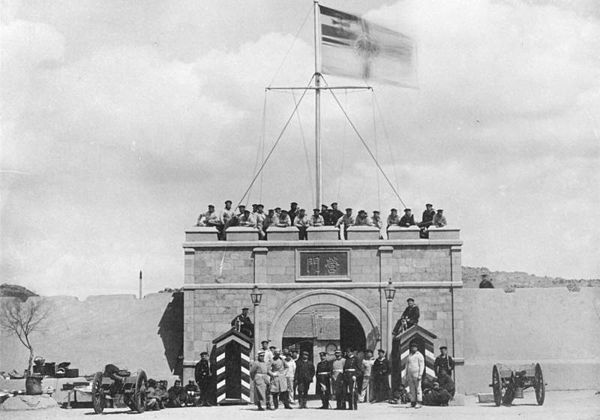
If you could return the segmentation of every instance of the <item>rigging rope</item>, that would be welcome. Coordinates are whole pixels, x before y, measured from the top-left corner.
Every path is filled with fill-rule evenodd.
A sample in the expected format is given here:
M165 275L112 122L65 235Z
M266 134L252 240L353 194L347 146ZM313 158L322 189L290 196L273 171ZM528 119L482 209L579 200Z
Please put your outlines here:
M266 118L267 100L267 96L268 90L265 89L263 104L262 117L261 130L261 134L259 138L259 143L257 149L254 169L253 169L252 173L255 173L258 167L259 163L262 159L264 155L264 146L266 127ZM248 197L248 202L245 204L247 205L250 200L250 194ZM262 149L262 154L260 153Z
M261 165L258 171L253 178L250 184L239 201L238 206L246 197L267 163L283 136L292 119L303 99L310 87L315 75L313 74L306 87L303 91L301 96L297 104L289 117L284 125L271 149Z
M395 165L396 160L394 156L390 141L388 140L390 139L387 128L385 122L383 118L383 114L379 105L379 102L376 95L374 90L372 90L372 96L374 100L379 116L383 130L384 134L384 138L388 147L389 155L391 159L392 163L392 167L396 184L398 184L398 177L396 169L396 163Z
M344 169L345 159L345 154L346 148L342 146L342 152L341 150L342 157L339 174L338 175L338 187L336 195L334 198L339 201L340 193L342 185ZM345 98L344 98L346 105L348 102L348 91L346 88L344 91ZM343 131L342 138L345 139L346 137L346 124L344 124L343 127Z
M404 207L406 207L406 205L402 199L394 186L383 169L379 163L377 159L360 133L356 127L343 107L341 103L335 94L333 90L329 90L335 101L347 120L354 131L373 160L379 170L384 177L399 200ZM328 84L323 77L322 79L328 87Z
M372 109L373 129L373 133L375 149L375 154L376 158L379 158L378 152L377 131L376 123L375 118L375 106L373 100L372 102ZM376 170L377 193L378 201L378 209L381 209L381 200L380 183L379 174Z

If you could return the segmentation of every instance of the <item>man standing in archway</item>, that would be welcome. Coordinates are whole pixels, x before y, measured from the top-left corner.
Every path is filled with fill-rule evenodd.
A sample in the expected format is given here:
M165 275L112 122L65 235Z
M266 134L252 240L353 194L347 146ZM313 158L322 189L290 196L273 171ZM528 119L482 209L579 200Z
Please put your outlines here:
M297 385L299 404L299 408L303 409L307 409L308 390L315 374L315 368L313 363L309 359L309 353L306 351L302 351L302 356L296 363L296 368L294 381Z
M320 361L317 365L316 371L317 379L317 385L316 394L320 396L322 405L320 409L329 409L329 402L331 391L331 380L332 366L330 362L326 359L327 353L325 352L319 352Z
M359 393L362 388L362 383L363 377L362 368L356 356L355 350L352 348L348 348L347 353L347 357L344 364L344 381L346 397L349 405L349 409L353 410L357 410L357 405Z
M345 410L344 374L343 376L345 361L346 360L342 358L342 354L341 350L336 350L335 355L336 359L332 362L332 373L333 387L335 395L336 401L336 410Z

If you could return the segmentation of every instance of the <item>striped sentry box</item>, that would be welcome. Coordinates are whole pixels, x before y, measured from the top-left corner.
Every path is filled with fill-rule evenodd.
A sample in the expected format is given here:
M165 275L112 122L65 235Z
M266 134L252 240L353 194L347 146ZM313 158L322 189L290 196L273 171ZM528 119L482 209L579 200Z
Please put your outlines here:
M225 405L246 404L250 403L250 378L249 374L251 342L250 338L234 329L232 329L224 334L213 340L216 375L216 397L218 405Z

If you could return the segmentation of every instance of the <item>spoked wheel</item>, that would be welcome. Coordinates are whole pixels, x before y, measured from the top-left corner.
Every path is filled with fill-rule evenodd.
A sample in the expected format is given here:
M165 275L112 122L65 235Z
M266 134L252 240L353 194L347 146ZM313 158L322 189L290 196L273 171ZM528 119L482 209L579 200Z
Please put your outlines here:
M535 366L535 379L534 383L536 398L538 405L543 405L545 398L545 385L542 371L541 367L538 362Z
M102 376L103 376L102 372L97 372L94 376L92 383L92 401L94 410L96 414L101 414L106 406L106 401L103 388L102 390Z
M143 413L146 408L146 400L147 380L147 376L143 370L139 370L137 376L136 385L135 390L133 396L133 405L135 406L135 410L139 413Z
M497 366L494 364L492 372L492 385L494 400L496 406L500 406L502 402L502 384Z

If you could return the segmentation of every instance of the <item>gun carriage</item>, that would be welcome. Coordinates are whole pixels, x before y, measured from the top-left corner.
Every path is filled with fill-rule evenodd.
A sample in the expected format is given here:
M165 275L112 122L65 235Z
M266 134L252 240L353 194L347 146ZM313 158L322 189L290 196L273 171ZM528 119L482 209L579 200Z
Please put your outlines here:
M108 365L103 372L97 372L94 377L92 384L92 400L94 411L98 414L103 412L108 399L115 401L121 398L124 404L133 411L140 413L145 412L146 404L147 376L143 369L138 370L136 374L132 375L129 371L116 368L111 368L112 365Z
M543 405L545 397L545 384L541 367L539 363L534 363L527 365L521 365L513 367L501 364L494 364L492 371L492 382L490 385L493 390L494 401L497 407L502 404L510 405L515 398L523 398L523 390L534 387L536 399L538 405Z

